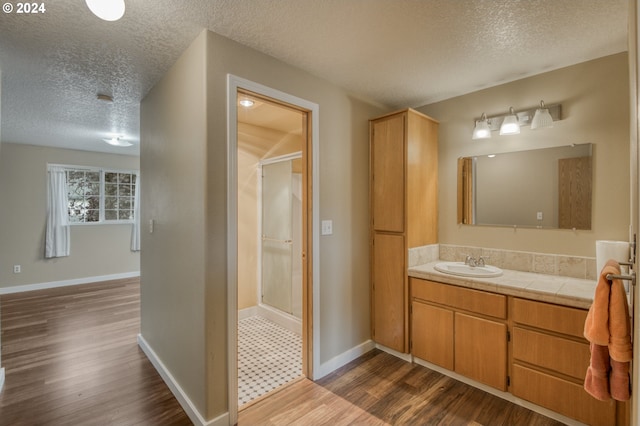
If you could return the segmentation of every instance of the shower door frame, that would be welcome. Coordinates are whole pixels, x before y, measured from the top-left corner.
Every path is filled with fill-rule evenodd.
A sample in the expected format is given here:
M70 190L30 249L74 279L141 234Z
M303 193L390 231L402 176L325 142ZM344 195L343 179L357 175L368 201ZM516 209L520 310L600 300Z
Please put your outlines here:
M262 300L263 294L263 242L261 237L263 236L263 220L264 210L262 186L264 178L262 177L258 180L258 192L260 195L258 199L258 209L260 220L258 228L258 236L259 240L258 247L258 264L260 265L258 277L258 290L259 304L264 306L265 305ZM263 166L281 162L290 161L297 159L302 159L303 155L302 151L298 151L291 153L266 159L260 161L259 168L260 172L258 176L262 176L262 171ZM298 318L292 313L281 311L285 314L295 318ZM270 305L266 305L272 309L279 309ZM292 252L292 260L296 253ZM302 318L300 318L300 322L302 323ZM304 299L302 303L304 304Z
M236 424L238 417L237 347L238 341L238 311L237 279L238 263L238 188L237 167L238 155L237 126L237 111L238 93L243 91L296 109L306 114L306 142L303 146L303 221L303 311L302 320L303 360L303 375L314 380L316 372L320 372L320 325L319 264L320 206L319 185L319 105L298 97L228 73L227 78L227 218L228 222L227 245L227 364L228 411L230 424Z

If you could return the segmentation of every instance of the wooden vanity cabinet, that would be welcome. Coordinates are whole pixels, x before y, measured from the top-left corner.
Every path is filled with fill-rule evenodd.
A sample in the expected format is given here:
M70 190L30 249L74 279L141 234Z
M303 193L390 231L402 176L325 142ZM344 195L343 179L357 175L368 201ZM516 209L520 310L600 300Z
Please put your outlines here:
M592 397L583 389L584 379L590 360L589 342L582 336L587 310L567 307L517 298L511 298L512 333L512 366L510 391L516 396L584 423L603 426L621 424L627 424L624 420L623 403L618 411L616 401L601 402Z
M411 277L410 281L411 299L411 352L413 356L490 386L584 423L601 426L629 424L629 404L613 401L602 402L590 396L583 388L585 374L590 362L589 343L583 336L583 331L587 310L540 302Z
M409 351L409 295L407 270L408 264L408 249L437 243L437 140L438 122L412 109L408 109L370 120L370 179L371 287L372 339L383 346L405 353Z
M503 391L507 391L507 300L505 296L419 279L411 278L412 315L411 332L411 353L416 357L432 363Z

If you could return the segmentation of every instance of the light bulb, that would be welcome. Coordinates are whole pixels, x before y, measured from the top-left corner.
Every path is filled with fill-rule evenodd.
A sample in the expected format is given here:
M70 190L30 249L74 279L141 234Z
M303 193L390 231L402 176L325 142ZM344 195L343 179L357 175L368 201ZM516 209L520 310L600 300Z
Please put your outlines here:
M125 5L124 0L85 0L87 5L92 12L93 13L100 18L107 21L115 21L120 19L124 15L125 9Z

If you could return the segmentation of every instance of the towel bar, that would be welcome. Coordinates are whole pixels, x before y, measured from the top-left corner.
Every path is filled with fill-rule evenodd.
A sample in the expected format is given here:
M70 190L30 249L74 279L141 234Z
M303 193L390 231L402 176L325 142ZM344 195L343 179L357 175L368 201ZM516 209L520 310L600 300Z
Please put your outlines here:
M637 273L633 272L629 275L609 274L605 275L607 280L617 279L626 280L630 280L632 285L635 286L636 284L636 274Z
M272 238L265 236L267 235L262 235L262 241L268 241L272 242L288 244L292 244L293 241L290 239L285 240Z

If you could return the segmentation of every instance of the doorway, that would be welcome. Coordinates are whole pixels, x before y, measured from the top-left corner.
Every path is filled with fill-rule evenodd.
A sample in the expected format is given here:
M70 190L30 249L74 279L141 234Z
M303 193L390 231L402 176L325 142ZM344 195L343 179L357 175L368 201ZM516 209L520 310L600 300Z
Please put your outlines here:
M243 340L240 331L234 325L248 317L276 314L292 320L283 325L287 332L297 330L301 342L298 346L299 372L297 377L313 377L314 354L320 347L312 343L318 338L313 326L315 314L317 272L312 267L317 255L315 234L320 226L315 214L317 207L317 194L312 191L313 184L317 184L317 171L313 168L317 148L312 145L313 137L317 132L317 105L229 75L229 216L236 219L230 223L229 252L237 254L229 262L229 306L237 306L239 310L229 313L229 394L230 420L236 421L238 408L246 405L239 395L238 372L241 366L235 350ZM270 217L263 217L263 195L267 195L262 186L270 186L277 181L288 182L286 209L293 228L299 227L298 236L274 233ZM284 282L289 282L288 289L272 288L269 279L288 269ZM296 223L293 207L297 200L300 212ZM272 212L268 214L280 221L286 214ZM287 128L287 123L296 122L295 126ZM278 322L268 317L269 322ZM266 180L261 177L265 171Z

